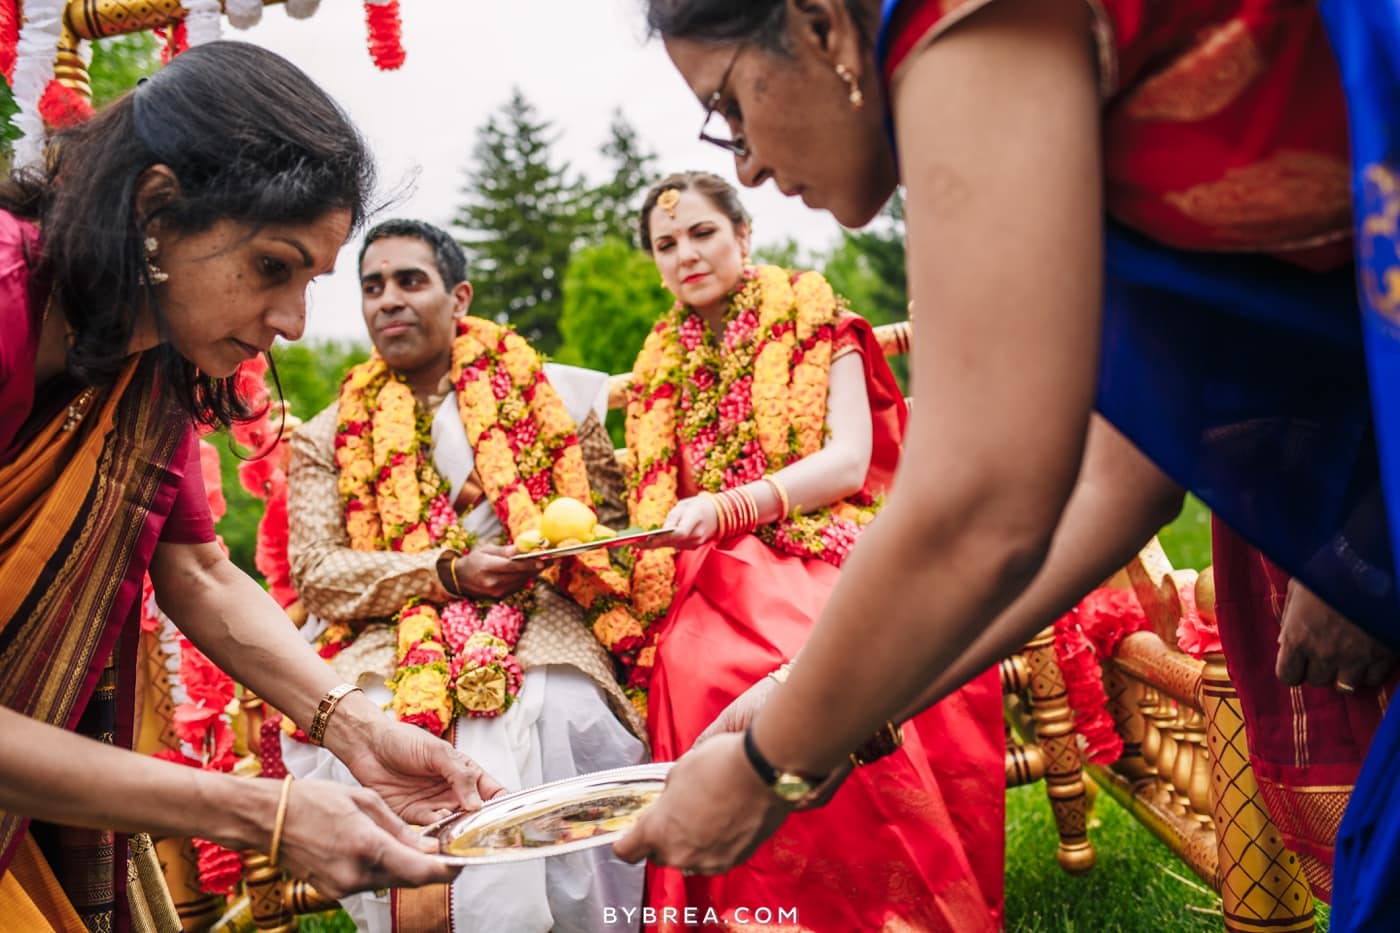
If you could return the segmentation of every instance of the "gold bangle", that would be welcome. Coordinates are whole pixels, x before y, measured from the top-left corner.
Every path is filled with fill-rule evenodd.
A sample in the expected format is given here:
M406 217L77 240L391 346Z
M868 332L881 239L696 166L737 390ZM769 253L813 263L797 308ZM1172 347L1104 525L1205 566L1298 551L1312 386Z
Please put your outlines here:
M772 678L780 685L785 683L789 675L791 666L791 662L785 662L767 675Z
M888 721L848 757L855 767L864 766L892 754L902 747L904 739L902 726Z
M726 523L726 518L725 511L719 497L713 493L707 490L700 493L712 504L716 512L717 532L717 537L722 539L725 535Z
M770 486L777 497L780 510L778 521L782 521L788 517L791 511L789 497L784 487L774 474L769 474L762 479Z
M453 586L453 595L459 597L465 597L466 593L459 582L456 564L460 555L456 555L449 563L449 571Z
M283 779L281 791L272 834L269 852L269 867L277 868L290 794L290 790L293 780L292 774L287 774Z
M455 549L448 548L443 550L439 555L435 563L435 568L439 584L443 591L453 597L461 597L456 586L455 561L459 554Z
M358 686L348 683L342 683L329 691L322 699L319 704L307 733L308 741L312 744L318 746L322 745L330 717L343 697L354 691L361 690Z
M736 487L726 492L733 495L739 516L738 531L745 533L752 531L758 526L758 510L756 501L751 493L742 487Z

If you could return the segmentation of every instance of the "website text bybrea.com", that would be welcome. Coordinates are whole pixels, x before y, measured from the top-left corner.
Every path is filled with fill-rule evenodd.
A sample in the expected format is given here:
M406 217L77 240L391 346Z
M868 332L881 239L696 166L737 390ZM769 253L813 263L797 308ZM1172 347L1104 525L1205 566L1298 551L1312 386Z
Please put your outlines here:
M728 916L722 916L713 908L640 907L626 908L604 907L603 918L605 925L622 924L631 927L640 922L645 925L668 924L683 924L687 926L716 926L769 925L773 924L798 925L798 911L796 907L773 908L765 907L741 907L726 912Z

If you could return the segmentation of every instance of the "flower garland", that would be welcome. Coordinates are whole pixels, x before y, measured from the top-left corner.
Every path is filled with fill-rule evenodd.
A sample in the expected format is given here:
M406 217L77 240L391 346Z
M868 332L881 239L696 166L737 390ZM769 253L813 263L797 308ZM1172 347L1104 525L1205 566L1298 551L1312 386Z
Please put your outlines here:
M511 540L539 525L544 504L559 495L590 503L592 495L574 425L560 397L544 375L542 360L522 338L506 328L481 318L467 317L460 321L451 372L462 420L485 490ZM612 562L616 552L592 552L565 561L545 575L587 611L593 633L622 666L624 691L645 716L645 688L651 665L644 624L629 606L630 577Z
M1054 624L1054 650L1066 684L1068 701L1073 713L1075 730L1085 739L1085 755L1091 762L1108 765L1122 755L1123 742L1107 709L1107 695L1103 686L1102 663L1112 655L1124 637L1150 628L1149 622L1134 594L1128 590L1104 587L1092 592Z
M50 83L54 78L55 62L66 4L63 0L26 0L16 43L16 60L10 83L18 110L10 121L22 133L13 150L13 163L16 168L32 167L42 164L45 130L40 103Z
M1223 648L1212 604L1209 609L1201 605L1198 595L1202 580L1207 578L1213 592L1213 572L1209 568L1203 575L1181 570L1171 575L1177 589L1182 611L1178 622L1177 637L1178 647L1185 653L1199 660L1211 653L1221 653Z
M239 463L238 476L245 490L265 503L263 514L258 524L254 564L263 577L270 595L298 624L306 618L291 580L288 544L287 468L289 461L289 434L300 422L288 411L285 401L277 410L271 405L265 377L268 366L265 356L258 356L240 365L236 375L236 392L260 415L251 421L234 423L231 433L235 441L251 452L251 458ZM282 412L280 417L273 417L274 410Z
M510 540L539 523L543 504L560 494L588 501L591 494L574 426L561 399L545 378L540 358L518 335L489 321L470 317L461 320L453 343L451 376L464 426L484 488ZM431 463L429 417L419 412L411 392L377 355L349 372L342 386L335 452L347 529L353 549L416 552L442 546L464 549L468 543L448 496L448 485ZM398 717L442 735L455 714L483 717L504 713L519 692L523 674L512 653L534 603L532 586L502 601L461 599L441 606L422 600L411 601L398 614L398 669L390 684ZM605 557L590 554L571 562L565 591L625 593L626 580L612 570ZM323 637L322 654L328 658L350 642L348 626L332 626Z
M218 40L221 36L222 28L222 5L220 0L180 0L187 13L184 20L189 46L193 47Z
M699 487L714 492L750 483L818 451L824 442L827 388L840 301L820 273L791 274L776 266L746 269L741 287L730 297L722 335L717 340L694 311L678 302L652 331L634 367L626 418L629 459L629 510L634 524L658 528L677 501L681 450ZM756 531L762 540L779 551L841 565L860 531L879 511L876 499L860 495L811 512L793 515ZM665 615L674 593L674 551L656 548L636 555L632 576L633 609L649 622Z
M364 4L368 34L368 46L372 61L381 70L387 71L399 69L407 58L401 39L402 28L398 0L366 0Z

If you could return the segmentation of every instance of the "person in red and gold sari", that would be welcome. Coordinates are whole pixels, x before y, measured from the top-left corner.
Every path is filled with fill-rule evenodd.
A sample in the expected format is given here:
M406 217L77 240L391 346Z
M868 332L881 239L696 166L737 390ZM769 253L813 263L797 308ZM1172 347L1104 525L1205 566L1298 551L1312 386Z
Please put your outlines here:
M349 119L303 73L278 56L250 45L216 42L190 50L93 119L60 135L45 171L17 174L0 187L0 626L0 925L22 930L167 929L180 925L145 833L203 837L235 849L256 848L331 896L390 883L419 884L449 880L455 873L426 855L404 819L426 822L450 806L473 805L501 789L480 769L423 731L390 722L360 693L346 693L262 588L232 565L216 543L199 467L195 424L224 425L249 416L235 373L240 364L304 329L306 288L313 276L327 270L364 210L374 176L369 153ZM325 782L297 786L191 768L126 751L133 733L133 668L143 579L148 572L161 607L206 655L323 740L371 790L351 790Z
M705 112L700 137L731 152L742 184L772 182L851 227L868 223L903 184L910 296L921 310L910 363L918 398L887 515L863 537L789 678L738 733L708 740L672 769L665 794L616 849L627 857L651 856L689 870L717 872L744 858L792 807L753 778L775 768L821 777L887 718L914 713L1012 650L1113 572L1169 517L1172 498L1133 497L1143 467L1198 495L1218 516L1325 603L1395 650L1400 644L1396 555L1400 538L1400 261L1396 54L1400 27L1394 4L1277 0L753 0L649 0L646 16ZM1395 915L1400 870L1399 713L1391 710L1374 738L1338 837L1333 929L1377 929ZM879 682L848 677L853 656L881 668Z
M680 758L734 698L796 656L834 586L847 551L878 512L898 458L907 409L867 322L846 310L821 275L747 264L750 222L732 187L714 175L686 172L661 180L645 198L639 232L677 302L649 335L635 367L626 415L632 522L675 529L635 558L632 608L648 626L631 685L648 687L649 729L657 761ZM797 930L828 931L886 928L971 931L997 929L1001 910L1004 756L999 681L992 670L906 728L903 748L855 771L826 807L794 818L745 865L715 877L684 877L673 868L652 869L647 902L659 929L683 928L713 918L736 923L763 907ZM878 678L879 672L853 660L848 673L854 679Z

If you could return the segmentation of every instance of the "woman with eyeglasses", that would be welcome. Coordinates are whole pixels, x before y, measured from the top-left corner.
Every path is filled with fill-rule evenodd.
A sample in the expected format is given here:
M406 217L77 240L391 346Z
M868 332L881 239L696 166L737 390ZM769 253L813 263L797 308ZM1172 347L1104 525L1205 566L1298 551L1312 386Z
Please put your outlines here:
M721 871L751 851L792 809L765 780L774 768L819 781L883 721L915 712L1016 646L1132 556L1189 490L1314 594L1391 646L1400 645L1393 531L1400 527L1400 263L1394 250L1400 205L1400 99L1393 67L1400 51L1400 12L1391 4L1112 0L771 0L650 0L648 19L708 115L704 134L732 150L744 184L768 181L852 226L869 222L899 183L905 186L909 288L918 310L911 373L918 400L885 516L864 537L788 679L738 734L710 739L674 769L665 795L617 850L698 871ZM1334 929L1384 926L1400 899L1400 802L1390 763L1400 756L1400 714L1392 713L1376 738L1339 838ZM881 675L864 681L844 675L855 655Z
M650 189L643 204L638 233L676 301L653 329L635 365L626 418L632 523L673 529L635 556L632 578L633 609L651 624L633 674L633 686L648 686L648 724L656 760L673 760L684 754L727 705L758 680L780 681L828 598L848 549L878 512L898 455L906 414L902 395L866 322L847 311L820 274L748 264L751 222L731 185L712 174L689 172L668 176ZM793 819L745 865L715 877L685 876L673 869L654 868L648 878L648 901L662 930L703 922L770 922L816 932L877 929L990 930L999 927L1002 866L1004 743L998 675L990 670L952 699L908 724L902 736L887 728L846 760L845 771L860 763L827 807ZM842 678L871 683L882 675L857 654L848 658ZM790 774L779 789L792 801L822 794L822 790ZM873 633L883 622L873 614L864 623ZM770 921L753 912L771 908Z

